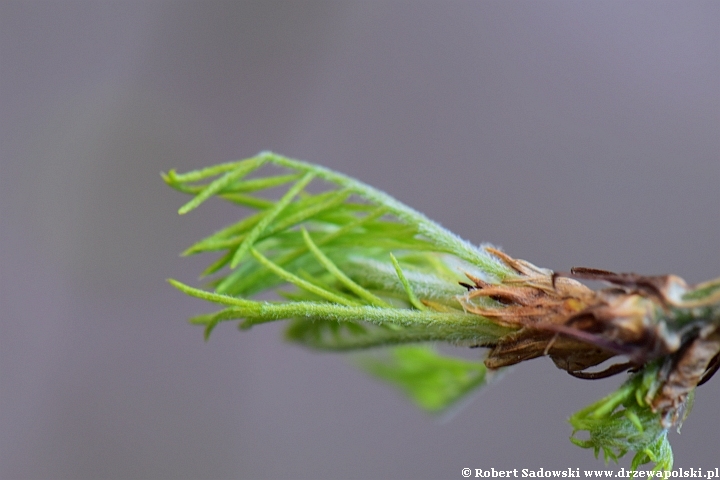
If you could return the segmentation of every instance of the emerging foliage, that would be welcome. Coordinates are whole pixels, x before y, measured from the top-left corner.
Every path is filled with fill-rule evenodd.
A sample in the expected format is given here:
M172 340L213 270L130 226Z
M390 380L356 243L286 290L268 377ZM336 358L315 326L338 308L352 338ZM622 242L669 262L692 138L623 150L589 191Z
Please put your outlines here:
M653 391L657 386L658 364L653 364L645 368L641 374L636 374L615 392L595 403L572 415L569 420L575 430L571 439L573 443L583 448L593 448L596 458L602 450L605 461L612 460L617 461L629 451L636 452L632 460L631 468L635 470L641 465L651 462L655 463L655 469L660 471L671 470L673 463L673 453L667 436L668 430L663 424L661 415L650 408ZM585 431L590 437L586 440L577 439L576 434Z
M200 290L170 279L171 284L183 292L223 306L221 310L190 319L192 323L204 326L206 339L220 322L238 320L241 328L278 320L289 320L287 339L312 348L337 352L391 346L386 355L366 358L359 365L370 373L397 386L420 407L433 412L443 411L486 383L492 371L536 357L549 356L558 367L579 378L594 379L629 370L635 373L618 391L572 416L573 442L615 461L630 451L635 452L632 468L651 461L659 470L672 468L672 453L667 438L667 428L680 423L696 386L710 379L720 364L720 279L691 288L675 276L649 277L581 268L562 275L513 258L489 246L474 246L379 190L326 168L265 152L255 157L181 174L172 170L162 177L172 187L194 197L178 211L183 215L215 196L251 210L249 215L190 246L184 253L220 252L218 258L204 270L211 290ZM483 363L442 356L424 343L440 341L491 349ZM614 287L593 291L575 279L605 280ZM270 302L252 299L258 294L274 288L283 300ZM619 355L628 360L598 372L589 369ZM278 199L266 192L282 189ZM586 431L585 441L575 434Z

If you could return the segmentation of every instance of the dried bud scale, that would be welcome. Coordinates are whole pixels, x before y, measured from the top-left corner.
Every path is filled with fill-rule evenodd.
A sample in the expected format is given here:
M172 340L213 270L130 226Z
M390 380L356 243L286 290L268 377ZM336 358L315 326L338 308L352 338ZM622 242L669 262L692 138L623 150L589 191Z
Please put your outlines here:
M710 301L705 305L696 299L686 302L682 299L690 290L682 279L673 275L647 277L635 274L620 274L588 268L576 268L566 275L559 275L493 249L488 250L518 273L497 284L491 284L468 275L474 285L459 300L466 311L480 315L517 330L483 346L490 348L484 364L492 370L542 356L549 356L557 367L576 377L590 379L602 378L628 370L636 371L653 361L662 360L663 366L658 373L657 387L646 401L654 412L660 412L665 428L675 425L687 397L699 384L708 380L720 365L720 318ZM629 361L613 365L598 373L585 371L617 356L625 356ZM593 291L575 279L600 280L613 284L609 288ZM497 302L494 306L476 304L477 298L491 298Z

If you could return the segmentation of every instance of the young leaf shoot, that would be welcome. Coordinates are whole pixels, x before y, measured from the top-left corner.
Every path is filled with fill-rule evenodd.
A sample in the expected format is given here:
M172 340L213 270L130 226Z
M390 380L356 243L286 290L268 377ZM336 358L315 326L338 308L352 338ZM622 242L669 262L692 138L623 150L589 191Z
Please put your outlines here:
M202 274L210 277L206 289L197 289L171 279L170 283L186 294L220 305L222 309L189 320L204 327L206 339L220 322L237 321L242 329L266 322L288 320L287 339L318 350L347 351L387 346L385 354L359 363L368 373L398 386L417 406L432 412L443 411L486 383L491 373L536 357L549 357L558 368L580 379L598 379L629 371L629 378L617 391L571 416L572 442L612 461L633 451L632 468L652 462L657 470L671 470L673 457L667 435L669 429L680 426L689 409L696 387L708 381L720 367L720 278L692 287L674 275L652 277L576 267L567 273L555 272L512 257L489 245L474 246L385 193L352 178L323 167L264 152L252 158L180 174L172 170L162 176L168 185L194 197L178 211L185 215L213 196L250 209L252 213L190 246L185 255L218 251L220 255ZM442 356L429 345L439 342L487 349L483 362ZM282 301L261 301L253 298L267 290L276 290ZM583 279L604 281L609 287L594 291L578 281ZM266 195L270 190L284 189L276 200Z

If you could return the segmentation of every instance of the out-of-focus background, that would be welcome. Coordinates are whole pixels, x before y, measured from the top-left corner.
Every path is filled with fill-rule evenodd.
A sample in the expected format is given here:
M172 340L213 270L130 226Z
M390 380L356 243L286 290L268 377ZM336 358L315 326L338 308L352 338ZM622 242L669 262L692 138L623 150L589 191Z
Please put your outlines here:
M386 191L473 242L494 241L512 255L558 271L577 265L650 274L675 273L694 283L720 275L720 3L710 1L668 2L316 2L258 0L237 2L4 1L0 11L0 478L461 478L461 468L601 468L603 462L569 443L568 415L614 389L622 378L590 383L571 378L543 358L520 366L451 418L435 420L416 410L393 390L357 372L342 356L310 352L282 342L280 323L240 333L228 323L217 329L208 344L186 318L214 307L179 294L164 281L170 276L192 284L210 258L178 258L178 253L204 235L238 218L236 209L213 202L182 218L175 211L187 198L163 185L159 171L190 169L244 157L269 149L345 172ZM678 467L718 467L720 380L699 389L695 408L680 435L671 433Z

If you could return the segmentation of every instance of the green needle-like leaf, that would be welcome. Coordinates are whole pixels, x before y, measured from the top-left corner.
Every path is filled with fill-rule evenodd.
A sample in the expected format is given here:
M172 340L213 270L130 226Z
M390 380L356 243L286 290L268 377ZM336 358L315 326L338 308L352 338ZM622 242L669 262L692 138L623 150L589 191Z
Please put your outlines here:
M346 275L315 245L306 229L302 228L302 234L307 246L312 253L323 266L344 286L361 298L373 305L380 307L390 307L392 306L356 283Z
M390 257L399 279L404 288L410 302L413 306L419 310L426 310L426 308L418 299L413 291L398 262L395 256L390 252Z
M192 200L180 208L178 214L184 214L196 208L202 203L213 195L217 193L232 182L235 181L261 166L264 162L264 158L258 158L239 165L234 169L230 171L218 179L212 182L207 186ZM176 175L175 180L178 180Z
M269 225L283 210L302 189L313 180L314 174L310 172L302 177L274 206L268 210L266 214L248 234L238 248L233 257L230 264L231 268L236 267L246 252L250 249L253 244Z
M344 298L329 291L321 288L308 281L303 279L276 265L261 254L256 249L251 248L251 253L262 265L266 267L272 272L282 279L300 288L327 300L331 302L343 305L357 305L357 303L349 301Z

